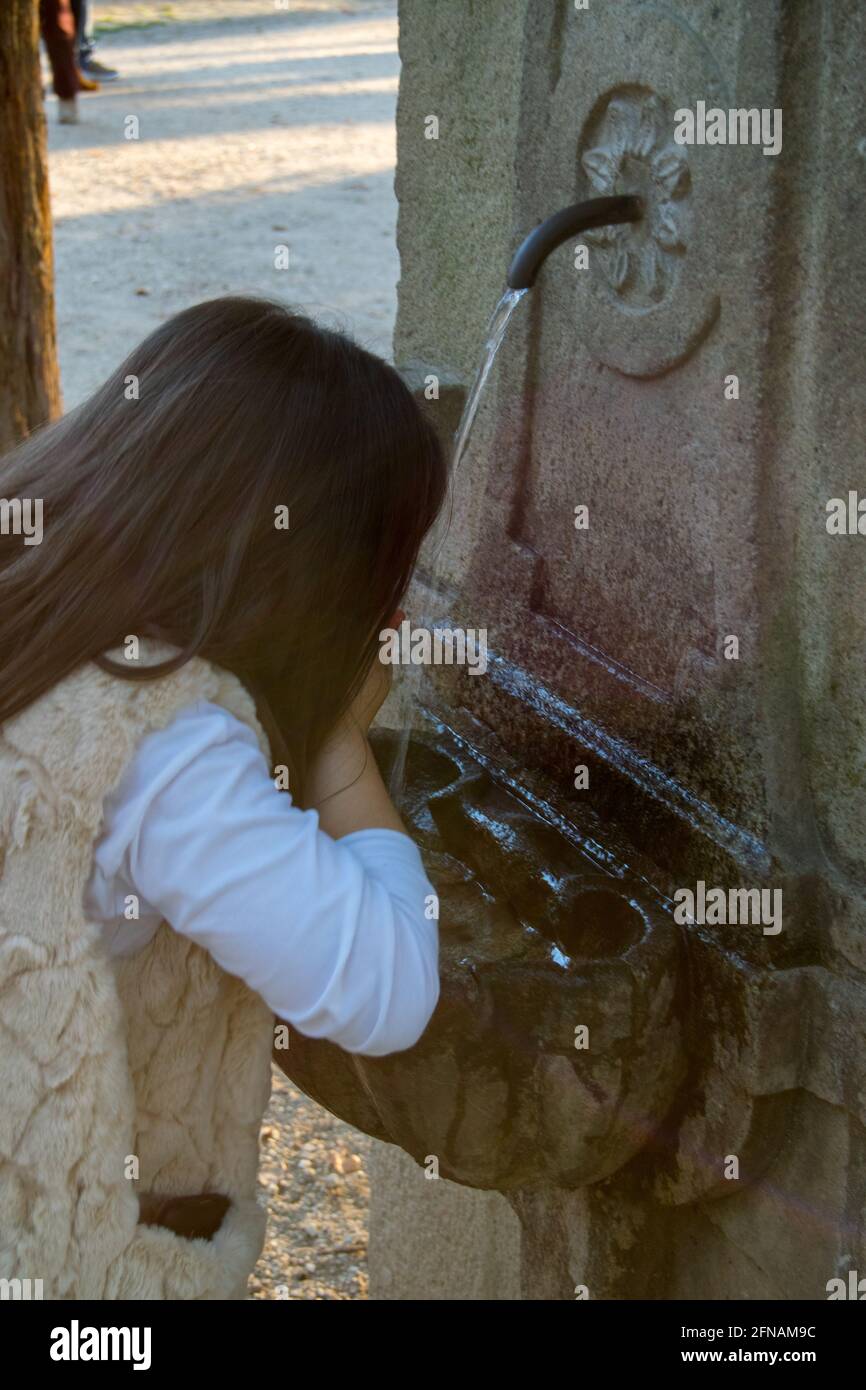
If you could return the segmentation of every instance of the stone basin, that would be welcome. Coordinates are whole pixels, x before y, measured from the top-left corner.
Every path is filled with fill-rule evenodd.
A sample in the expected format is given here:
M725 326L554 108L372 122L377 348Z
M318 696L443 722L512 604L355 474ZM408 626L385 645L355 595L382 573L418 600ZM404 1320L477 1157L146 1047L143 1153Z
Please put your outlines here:
M426 1033L412 1049L383 1058L354 1057L329 1042L309 1040L292 1029L289 1048L276 1059L295 1084L338 1116L379 1139L397 1143L421 1164L436 1160L440 1175L472 1187L505 1191L547 1182L570 1188L601 1180L625 1164L658 1131L685 1072L684 1049L676 1003L681 951L678 932L669 915L634 884L603 872L562 833L495 781L443 730L412 737L401 809L424 855L440 903L441 999ZM380 733L375 751L386 774L397 736Z

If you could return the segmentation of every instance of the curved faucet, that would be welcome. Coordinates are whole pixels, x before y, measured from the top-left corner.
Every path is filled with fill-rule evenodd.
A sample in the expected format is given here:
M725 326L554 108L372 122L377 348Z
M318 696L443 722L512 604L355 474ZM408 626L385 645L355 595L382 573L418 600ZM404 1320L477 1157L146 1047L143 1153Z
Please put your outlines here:
M643 214L643 203L641 197L630 195L597 198L567 207L549 217L527 235L513 257L507 276L507 285L516 291L533 287L539 270L550 253L565 241L591 228L606 225L639 221Z

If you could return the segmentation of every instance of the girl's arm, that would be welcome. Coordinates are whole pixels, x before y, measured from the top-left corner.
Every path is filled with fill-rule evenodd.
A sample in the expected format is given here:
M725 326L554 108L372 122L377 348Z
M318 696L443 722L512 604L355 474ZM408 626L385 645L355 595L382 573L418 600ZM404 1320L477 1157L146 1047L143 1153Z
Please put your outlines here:
M201 944L227 972L245 980L275 1012L309 1036L330 1039L349 1051L378 1056L408 1048L421 1036L438 999L438 935L434 894L416 846L405 833L385 789L365 737L372 711L358 702L317 759L307 793L312 804L303 810L277 789L252 731L220 707L201 702L143 741L118 790L106 805L106 832L98 847L87 906L92 919L106 922L114 931L113 951L123 954L164 917L179 933ZM123 921L117 907L132 893L140 900L140 921Z

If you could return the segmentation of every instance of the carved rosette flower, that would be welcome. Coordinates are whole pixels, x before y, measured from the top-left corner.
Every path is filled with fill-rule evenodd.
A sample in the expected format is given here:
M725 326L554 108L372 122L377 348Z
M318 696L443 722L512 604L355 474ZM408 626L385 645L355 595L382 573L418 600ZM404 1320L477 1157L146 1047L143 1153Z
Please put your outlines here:
M605 274L613 289L625 299L648 306L660 301L671 286L677 260L685 251L685 199L689 189L689 167L683 148L673 143L665 127L663 107L656 95L620 95L612 98L594 132L592 146L582 155L581 164L597 195L639 194L647 207L642 222L604 227L584 233L601 252Z

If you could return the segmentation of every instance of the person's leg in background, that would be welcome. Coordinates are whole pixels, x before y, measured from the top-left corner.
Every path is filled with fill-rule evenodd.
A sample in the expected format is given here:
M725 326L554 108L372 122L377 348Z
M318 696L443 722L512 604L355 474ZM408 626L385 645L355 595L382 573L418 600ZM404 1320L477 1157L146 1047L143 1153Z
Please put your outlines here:
M72 8L75 19L77 48L77 58L79 70L84 78L101 83L115 81L118 76L117 70L108 67L98 61L95 56L95 43L93 27L93 8L90 0L72 0Z
M80 90L89 91L99 91L99 83L83 74L81 54L87 13L86 0L71 0L71 7L75 28L75 58Z
M76 60L80 70L93 53L92 19L87 0L71 0L71 6L75 24Z
M40 0L40 26L53 74L53 88L59 102L59 119L61 123L77 123L77 93L80 85L75 61L75 29L70 0Z
M79 63L90 54L92 47L92 34L87 31L92 28L92 22L88 10L87 0L71 0L71 7L75 23L76 45L76 52Z

